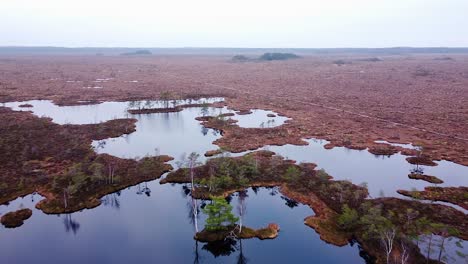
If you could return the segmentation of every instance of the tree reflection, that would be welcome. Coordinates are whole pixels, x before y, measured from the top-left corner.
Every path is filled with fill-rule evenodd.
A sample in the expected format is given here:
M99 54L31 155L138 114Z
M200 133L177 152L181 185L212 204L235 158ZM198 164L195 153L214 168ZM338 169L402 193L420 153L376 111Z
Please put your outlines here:
M209 130L207 127L203 126L201 128L201 133L205 136L208 134Z
M274 196L278 194L278 188L276 187L267 187L265 188L269 190L269 194L272 196Z
M216 258L220 256L229 256L233 253L237 251L239 252L236 263L243 264L248 263L248 258L244 254L242 242L242 239L237 239L229 237L224 240L212 242L209 242L203 245L202 249L209 252ZM194 263L199 263L198 244L196 243L195 259Z
M237 207L239 214L239 225L240 229L239 232L242 232L243 222L243 218L245 214L246 210L246 208L245 199L248 197L247 190L243 190L238 193L238 207Z
M200 113L203 117L208 115L209 114L209 110L208 105L203 105L203 106L200 111Z
M197 199L194 199L192 196L190 200L190 201L187 202L188 216L189 222L194 225L194 228L195 232L198 232L198 221L200 210Z
M194 255L194 259L193 263L196 264L200 263L200 257L198 249L198 241L196 240L195 239Z
M231 193L230 195L226 196L225 199L229 205L231 203L233 198Z
M256 186L252 187L251 186L252 191L257 195L259 188L260 187L254 187Z
M204 245L203 245L202 249L207 251L211 253L214 257L224 256L228 256L235 252L236 250L237 240L232 238L227 238L224 240L212 242L209 242Z
M221 130L215 129L211 129L213 135L216 136L221 135L222 136L223 135Z
M146 182L145 182L143 187L139 186L141 185L139 183L137 187L138 188L136 194L140 195L144 194L148 197L150 197L151 193L151 189L148 187Z
M417 174L423 174L424 172L424 168L419 166L419 164L415 164L411 170L410 169L410 173Z
M282 199L285 200L285 203L288 207L293 208L298 206L298 202L294 200L284 196L281 196Z
M94 148L98 150L99 149L104 149L106 144L106 141L104 140L99 140L101 141L97 141L97 144Z
M183 184L182 187L182 193L183 197L187 197L191 192L190 188L187 184Z
M118 191L116 192L105 196L101 199L102 204L105 206L109 206L118 210L120 209L120 202L119 198L121 193Z
M242 239L240 239L239 242L239 254L237 258L237 263L239 264L243 264L248 263L248 258L246 257L245 256L243 252Z
M80 225L77 221L72 219L72 214L65 214L63 219L64 227L65 225L65 230L67 233L71 231L72 231L75 236L80 227Z

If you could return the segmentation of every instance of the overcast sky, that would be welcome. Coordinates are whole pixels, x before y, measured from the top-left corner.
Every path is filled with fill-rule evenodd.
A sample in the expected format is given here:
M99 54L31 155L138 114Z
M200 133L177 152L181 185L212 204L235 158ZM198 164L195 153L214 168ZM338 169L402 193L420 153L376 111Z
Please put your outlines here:
M0 0L0 46L18 46L117 47L288 47L297 48L427 46L468 47L468 0L289 0L285 1L263 0L132 0L128 1L110 0Z

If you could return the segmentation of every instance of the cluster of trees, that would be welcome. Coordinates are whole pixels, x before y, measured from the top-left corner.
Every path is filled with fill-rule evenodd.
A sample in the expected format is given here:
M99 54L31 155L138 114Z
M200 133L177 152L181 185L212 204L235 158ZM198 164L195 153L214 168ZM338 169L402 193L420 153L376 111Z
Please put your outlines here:
M369 202L365 202L357 209L352 208L346 204L343 207L342 212L339 216L337 221L340 228L346 231L351 232L362 239L378 244L385 255L386 259L386 263L399 263L404 264L409 262L411 250L417 250L421 242L427 242L427 246L425 256L427 260L432 256L436 254L438 262L451 260L455 256L450 256L445 249L446 240L458 235L459 233L457 229L444 224L431 222L428 218L423 216L416 210L409 208L403 213L398 213L383 210L382 206L369 204ZM399 252L397 259L391 257L394 250ZM436 244L435 234L440 234L441 239ZM461 252L457 253L460 257L465 257ZM462 246L458 242L457 245Z
M138 50L131 52L122 53L120 54L124 56L141 55L152 55L152 54L150 50Z
M247 187L250 181L249 179L255 179L259 172L255 160L252 156L247 156L238 161L227 157L222 157L209 160L206 164L208 175L200 179L195 179L195 184L205 188L210 193L218 193L219 191L236 188Z
M140 110L147 109L151 109L154 107L155 103L155 102L151 100L148 100L144 101L132 101L128 103L128 109L136 109Z
M255 182L268 183L286 183L289 187L295 191L306 194L312 192L328 203L331 208L338 212L342 210L342 204L345 203L358 207L368 195L367 189L365 184L359 186L355 185L348 181L332 181L330 176L323 170L315 171L314 168L306 164L301 164L297 165L287 161L283 157L274 155L269 152L260 152L246 155L238 158L224 157L219 157L208 160L205 165L195 168L183 168L168 175L165 180L168 182L184 182L189 178L193 185L197 187L197 192L202 193L201 197L208 197L211 195L219 195L226 191L245 188Z
M232 61L237 62L259 61L268 61L281 60L296 59L301 57L293 53L280 53L276 52L274 53L265 53L260 56L256 59L253 59L244 55L236 55L232 57Z
M147 100L143 101L130 101L128 104L128 109L131 110L146 110L156 108L154 107L159 108L158 106L158 102L153 100ZM177 106L178 102L175 95L169 91L162 91L159 96L159 100L160 100L163 106L163 108L174 108Z
M324 170L314 171L306 166L308 164L300 164L299 166L293 165L287 170L283 177L287 182L289 187L294 190L303 194L314 193L332 209L337 212L341 212L343 204L349 204L350 206L357 207L364 202L368 195L367 184L363 183L359 185L356 185L348 181L344 180L337 181L331 180L333 178Z
M295 59L299 58L301 57L293 53L265 53L259 57L259 60L264 61L282 60Z
M131 161L120 164L115 160L111 158L106 159L99 156L97 158L75 163L71 166L62 174L54 176L51 185L51 191L58 194L63 194L62 199L62 206L66 209L70 207L70 204L79 204L86 201L86 197L94 195L101 190L108 188L107 186L118 188L118 186L134 179L151 179L160 175L164 169L164 165L158 157L145 157L135 162Z

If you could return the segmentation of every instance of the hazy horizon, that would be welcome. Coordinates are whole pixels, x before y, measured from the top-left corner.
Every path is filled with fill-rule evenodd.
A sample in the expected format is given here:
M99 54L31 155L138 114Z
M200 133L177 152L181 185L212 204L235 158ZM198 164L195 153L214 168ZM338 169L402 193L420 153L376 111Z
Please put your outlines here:
M325 2L316 0L293 0L286 3L261 0L253 1L241 0L234 2L215 0L196 1L178 0L169 2L136 0L130 1L118 1L104 0L97 2L86 0L75 2L52 0L37 1L31 0L18 0L0 3L0 23L6 26L0 27L0 47L34 47L105 48L283 48L379 48L402 47L468 47L468 17L465 12L468 8L468 1L460 0L381 0L360 0L350 1L330 0Z

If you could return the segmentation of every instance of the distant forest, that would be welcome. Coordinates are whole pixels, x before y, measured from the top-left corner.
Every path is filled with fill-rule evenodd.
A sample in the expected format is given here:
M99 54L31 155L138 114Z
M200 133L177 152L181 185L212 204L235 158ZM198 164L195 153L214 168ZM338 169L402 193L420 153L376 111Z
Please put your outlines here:
M338 54L342 53L357 54L392 55L405 54L413 54L436 53L442 54L463 53L468 53L468 47L460 48L432 47L429 48L425 47L421 48L409 47L377 48L286 48L194 48L190 47L184 48L125 48L121 47L111 48L92 47L80 48L52 47L0 47L0 55L38 55L42 54L46 55L50 54L75 55L109 55L134 54L139 51L143 50L155 55L162 54L205 54L210 55L221 54L252 54L275 53L317 54Z

